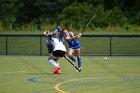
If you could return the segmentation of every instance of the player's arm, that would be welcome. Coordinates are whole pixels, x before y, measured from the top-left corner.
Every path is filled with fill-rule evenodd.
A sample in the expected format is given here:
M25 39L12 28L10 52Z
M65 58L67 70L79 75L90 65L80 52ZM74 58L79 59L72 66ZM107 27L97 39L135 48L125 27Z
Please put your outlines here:
M77 35L74 35L73 32L71 32L69 33L73 36L71 37L70 37L67 35L65 39L65 40L69 41L72 40L76 40L80 38L81 37L81 33Z

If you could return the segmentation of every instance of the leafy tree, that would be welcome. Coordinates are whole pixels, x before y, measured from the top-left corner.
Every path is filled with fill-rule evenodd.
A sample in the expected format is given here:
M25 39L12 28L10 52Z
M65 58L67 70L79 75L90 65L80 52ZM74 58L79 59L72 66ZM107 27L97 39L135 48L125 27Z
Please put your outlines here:
M1 8L0 15L0 19L3 24L3 28L5 28L2 30L11 30L13 25L12 25L15 21L16 20L15 17L18 6L16 6L16 1L18 0L1 0L0 3L0 10Z
M66 0L22 0L19 2L23 4L23 5L19 10L19 16L16 18L20 21L18 22L24 22L22 23L30 22L36 20L34 21L38 20L39 22L40 18L42 18L46 20L50 23L52 23L56 20L54 20L62 9L68 4L74 0L68 0L70 1Z
M106 18L106 13L103 5L101 4L100 4L95 7L94 8L96 15L96 17L94 21L95 23L96 28L97 27L101 27L102 28L108 26Z
M140 25L140 10L136 15L134 19L135 24Z
M121 26L122 27L126 22L127 24L127 19L123 13L118 7L115 7L111 10L107 11L107 21L109 25L114 26Z
M92 27L96 26L97 27L105 27L109 25L112 26L121 26L121 27L126 23L139 25L140 20L139 15L140 17L140 0L0 0L0 27L3 27L3 30L8 30L15 29L19 26L20 27L27 24L33 24L38 26L38 29L40 29L40 25L47 23L48 24L53 25L57 23L61 22L61 24L69 25L70 27L78 29L83 27L89 19L92 16L96 14L96 17L90 26Z
M92 5L85 2L86 3L82 3L74 2L73 4L67 7L62 11L61 15L58 16L60 17L58 17L60 21L66 25L72 26L72 27L77 29L81 28L85 25L85 21L86 23L89 19L89 18L93 16L93 14L95 14L93 10L93 6Z

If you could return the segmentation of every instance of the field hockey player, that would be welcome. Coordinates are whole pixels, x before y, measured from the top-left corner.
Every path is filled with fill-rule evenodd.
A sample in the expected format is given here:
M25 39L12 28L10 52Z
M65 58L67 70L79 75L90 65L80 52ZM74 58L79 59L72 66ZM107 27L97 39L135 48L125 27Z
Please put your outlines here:
M54 48L52 53L53 54L49 56L49 63L55 67L54 72L52 73L57 74L61 74L61 72L59 64L56 63L56 61L59 61L57 60L65 56L66 53L66 49L63 43L58 40L57 38L53 38L53 36L54 35L50 34L48 36Z
M77 59L78 65L79 70L81 70L82 66L82 62L80 54L80 42L78 40L81 36L81 34L75 35L74 36L73 32L69 32L67 29L63 29L63 33L65 37L65 41L67 41L69 46L68 52L68 56L73 62L74 64L76 61L76 60L73 55L74 51L75 51Z

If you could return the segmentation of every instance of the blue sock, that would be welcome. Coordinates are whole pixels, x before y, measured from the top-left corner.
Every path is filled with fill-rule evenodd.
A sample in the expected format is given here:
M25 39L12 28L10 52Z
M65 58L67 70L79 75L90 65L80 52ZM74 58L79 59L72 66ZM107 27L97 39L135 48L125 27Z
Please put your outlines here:
M78 68L80 68L82 63L81 58L76 59L78 60Z
M70 56L72 57L68 57L73 61L76 61L74 57L75 56Z

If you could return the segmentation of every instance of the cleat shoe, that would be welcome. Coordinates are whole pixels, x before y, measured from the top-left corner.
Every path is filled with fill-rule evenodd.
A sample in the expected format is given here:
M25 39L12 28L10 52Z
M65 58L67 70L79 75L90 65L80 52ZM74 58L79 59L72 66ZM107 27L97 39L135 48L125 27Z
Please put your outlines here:
M81 72L82 69L81 68L77 68L80 69L76 71L78 72Z
M58 73L61 74L61 70L59 68Z
M61 72L57 71L58 72L54 72L54 74L61 74Z
M60 66L57 66L54 71L54 74L56 74L60 73L59 69L60 71Z
M61 70L60 69L55 72L53 73L56 74L61 74Z
M57 72L54 72L54 74L61 74L60 68Z
M80 66L79 71L80 73L82 69L82 68Z
M77 62L75 61L71 62L74 64Z

